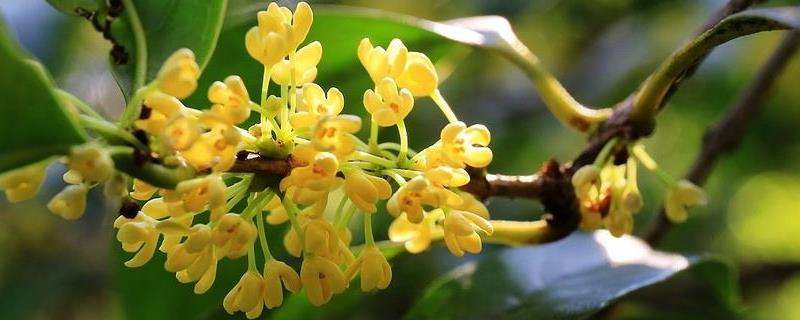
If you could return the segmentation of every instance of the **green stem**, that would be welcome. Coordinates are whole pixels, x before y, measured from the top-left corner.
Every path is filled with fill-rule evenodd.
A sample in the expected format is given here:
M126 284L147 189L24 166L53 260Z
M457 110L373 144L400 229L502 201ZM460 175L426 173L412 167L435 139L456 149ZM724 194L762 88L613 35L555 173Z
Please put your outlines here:
M134 149L130 147L118 146L111 151L111 156L114 161L116 169L150 184L156 187L168 189L174 189L177 184L182 181L191 179L195 177L195 172L191 169L184 167L173 168L147 161L141 162L134 155Z
M611 116L612 110L607 108L597 110L585 107L573 98L570 94L553 75L549 73L538 58L518 39L513 44L498 50L515 64L521 68L532 82L548 110L565 126L581 132L588 132L593 125L607 120Z
M304 238L304 234L301 226L298 220L298 214L297 209L292 201L288 197L284 197L283 202L284 208L286 211L290 221L290 223L295 232L301 240L301 243L305 243Z
M251 201L249 201L247 206L242 213L242 218L247 220L251 219L255 215L260 214L263 210L264 206L271 200L274 195L274 193L268 191L259 192Z
M368 162L388 168L395 168L397 164L387 159L376 156L372 154L360 151L356 151L354 158L360 160Z
M158 81L154 81L146 86L139 88L134 94L134 95L128 103L119 122L119 126L122 128L129 128L139 116L141 112L141 107L144 100L149 93L157 89Z
M363 213L364 229L364 233L365 241L366 245L373 245L375 244L372 227L372 214L365 212Z
M430 97L440 109L450 123L458 122L458 120L452 109L441 94L441 93L437 88Z
M56 93L63 98L67 100L83 112L94 118L104 120L104 118L99 114L91 107L89 106L81 100L70 93L64 90L60 89L56 89Z
M107 121L87 115L81 114L78 118L80 124L84 127L90 129L105 139L110 143L115 144L129 144L143 151L149 149L145 145L130 133Z
M663 183L668 187L674 187L677 183L676 179L674 178L665 171L659 167L655 160L647 153L643 146L644 145L639 144L630 149L633 154L642 164L646 168L650 171L657 175L661 181Z
M400 120L397 125L400 142L400 149L398 155L398 161L401 166L404 166L407 160L408 148L408 136L405 124L403 120Z
M270 260L273 257L268 246L265 229L264 220L263 214L257 214L256 217L260 243L262 250L264 256L266 261Z
M595 159L593 165L598 168L601 168L607 161L611 151L618 142L618 138L614 138L609 140L603 148Z
M271 73L271 67L264 65L264 68L262 78L262 86L261 91L260 110L261 108L260 117L261 121L260 126L262 133L262 137L272 136L270 135L272 129L268 120L268 116L266 110L266 103L268 96L268 90L270 81Z
M379 128L377 123L374 118L375 117L371 117L371 123L369 141L369 152L373 154L379 155L380 149L378 143Z
M257 271L257 269L255 257L255 243L251 243L249 246L248 251L248 271Z
M135 53L136 63L134 73L133 90L136 90L144 85L147 69L147 45L144 37L145 33L137 11L132 0L122 0L124 8L129 20L129 24L134 38Z

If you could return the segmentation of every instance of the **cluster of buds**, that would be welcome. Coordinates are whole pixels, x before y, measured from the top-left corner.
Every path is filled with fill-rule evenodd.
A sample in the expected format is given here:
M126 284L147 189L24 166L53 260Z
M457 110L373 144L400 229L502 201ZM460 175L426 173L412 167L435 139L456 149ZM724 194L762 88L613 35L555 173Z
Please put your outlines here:
M642 198L638 187L637 168L639 161L646 168L654 172L666 186L665 209L666 216L673 222L681 222L687 219L687 208L706 204L706 196L703 190L686 179L677 181L659 168L655 161L645 152L643 145L637 144L628 148L626 163L616 165L611 151L616 145L616 140L612 140L602 150L593 164L584 166L577 170L571 179L576 195L580 203L581 217L581 227L588 230L606 227L613 235L618 236L631 233L633 228L633 217L643 206Z

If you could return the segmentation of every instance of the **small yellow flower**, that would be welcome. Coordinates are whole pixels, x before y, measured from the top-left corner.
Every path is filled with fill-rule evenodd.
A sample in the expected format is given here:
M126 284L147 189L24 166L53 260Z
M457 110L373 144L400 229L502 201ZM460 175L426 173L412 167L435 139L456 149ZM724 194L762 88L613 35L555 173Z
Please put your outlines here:
M166 59L158 73L157 77L159 90L169 95L182 99L186 98L193 93L197 86L197 80L200 75L200 69L195 59L194 53L185 47L175 52Z
M385 179L369 175L361 170L352 170L345 173L344 191L353 203L366 213L373 213L377 211L376 203L380 200L388 199L391 195L392 191L391 187Z
M295 50L306 38L313 20L313 13L309 5L304 2L299 2L293 15L288 8L280 7L275 3L270 3L266 11L260 11L257 16L259 25L250 29L245 38L246 49L251 56L266 66L271 66L278 62L286 56L290 50Z
M575 190L576 197L581 200L584 201L590 200L590 193L592 189L598 187L600 183L600 171L598 167L594 165L586 165L577 170L573 175L571 179L572 184Z
M446 203L452 199L458 199L458 196L446 189L432 185L430 181L422 176L418 176L408 181L405 185L401 186L387 202L387 208L390 213L395 216L405 213L408 220L413 223L419 223L423 220L424 214L423 205L438 207Z
M421 151L411 159L413 164L414 169L421 171L425 171L436 168L442 166L447 166L443 158L442 145L441 141L439 141Z
M0 177L0 190L4 190L8 201L12 203L23 201L33 198L39 191L44 180L47 166L50 162L44 162L27 166L4 173Z
M295 294L301 290L301 283L300 278L296 271L285 263L274 259L268 259L264 267L264 272L263 276L265 285L264 304L270 309L280 306L283 301L283 288Z
M353 264L349 266L345 273L345 279L352 280L359 272L361 276L361 287L362 291L367 292L387 288L392 279L392 270L386 258L375 245L366 245Z
M182 283L197 282L194 289L195 293L200 294L208 290L213 283L216 275L216 266L217 260L213 246L211 246L211 230L207 225L199 224L194 226L186 232L176 232L176 235L183 235L187 236L186 241L175 246L175 248L167 253L167 259L164 266L167 271L172 272L176 272L176 278ZM158 223L157 228L164 233L166 237L172 230L161 230L162 223Z
M67 170L62 177L64 181L65 182L69 184L78 184L82 183L84 179L83 178L80 173L74 170Z
M145 119L138 119L133 123L136 127L152 134L161 134L166 126L177 117L184 116L188 114L187 108L175 97L162 92L155 91L145 96L144 105L151 109L149 116Z
M294 57L293 61L283 60L274 65L272 69L272 80L277 84L285 86L290 85L297 86L301 86L307 83L313 82L317 75L317 65L320 61L322 56L322 46L317 40L298 50ZM292 74L291 70L294 70L294 74Z
M665 203L665 211L668 218L674 222L684 222L688 216L687 208L698 205L706 205L707 199L705 192L699 187L687 180L681 180L667 192Z
M358 49L358 58L370 76L374 83L378 84L386 77L397 79L401 74L405 68L408 50L400 39L393 39L390 43L386 50L381 47L373 47L368 37L361 40Z
M248 319L254 319L260 316L264 306L263 298L265 285L264 280L261 274L254 270L248 270L241 278L237 284L233 287L225 297L223 301L223 306L227 313L232 314L238 311L245 312Z
M185 161L197 170L203 170L210 169L215 172L219 172L227 170L234 164L238 144L239 134L236 128L231 126L221 130L212 130L201 135L190 148L179 153Z
M444 221L444 237L446 245L450 252L456 256L463 256L465 252L475 253L479 253L482 247L480 236L476 231L481 231L489 236L493 231L493 227L487 220L474 213L463 211L455 210L446 214Z
M379 126L386 127L395 125L400 121L404 120L413 108L414 102L413 96L409 90L404 88L398 91L397 85L392 78L386 77L378 83L375 91L369 90L365 91L363 102L366 109Z
M158 249L162 252L169 253L173 251L180 244L186 233L187 235L194 220L192 215L184 215L182 216L174 217L157 222L156 227L163 235L163 239ZM147 214L144 207L143 207L141 212L153 217L153 215ZM171 229L176 229L168 232L161 229ZM180 230L180 232L175 232L176 230Z
M144 181L138 179L134 179L133 184L133 190L129 193L130 197L134 199L143 201L148 200L153 197L158 190L159 189L149 184Z
M221 217L217 222L212 231L212 241L216 247L220 249L220 253L229 258L234 259L242 256L246 254L249 245L253 243L257 236L257 230L253 223L244 219L238 214L229 213Z
M312 305L319 306L329 302L333 294L341 293L347 286L344 275L339 267L332 262L324 258L314 255L310 255L304 258L301 268L300 277L303 288L305 288L308 298Z
M307 166L295 167L290 174L281 180L280 185L280 189L287 192L287 196L295 202L306 205L310 205L327 198L328 191L334 187L336 182L336 174L338 170L339 162L334 154L327 152L316 152L310 146L297 148L293 154L298 159L309 159L306 157L312 157Z
M176 277L179 282L184 283L196 282L194 288L194 294L202 294L208 291L215 281L217 268L217 258L215 249L213 247L209 246L202 252L200 257L191 265L186 270L182 270L176 273Z
M217 81L210 86L208 93L208 100L215 104L211 107L211 111L229 125L233 125L241 123L249 118L250 112L250 99L246 88L242 80L239 76L228 76L223 82Z
M407 251L414 254L422 252L429 248L432 240L432 234L434 231L434 220L430 218L426 214L425 219L419 223L412 223L407 219L405 214L402 214L391 223L388 231L389 239L395 242L403 242Z
M444 166L440 166L423 172L424 176L433 183L439 186L452 187L460 187L466 185L470 180L469 174L462 168L456 168Z
M318 218L312 218L307 221L303 227L305 238L304 252L323 257L329 260L337 260L339 256L339 236L332 224L325 219L320 217Z
M117 235L117 239L122 245L123 250L131 253L136 252L133 258L124 263L128 267L139 267L145 264L152 258L157 246L160 234L155 227L156 221L148 216L143 214L138 214L134 219L130 219L120 216L114 221L114 227L118 229Z
M164 129L159 136L163 139L162 140L170 149L178 151L183 151L191 148L196 141L201 137L201 129L198 121L194 118L186 116L178 116L167 123Z
M490 216L489 212L484 203L476 198L472 194L465 192L459 192L458 194L461 199L460 203L456 205L452 205L453 209L474 213L484 218L488 219Z
M450 166L455 167L462 168L468 165L472 167L479 168L487 166L492 160L492 151L487 147L490 142L490 132L484 125L474 125L467 128L463 122L456 122L450 123L441 131L442 150L443 158Z
M341 158L349 156L355 151L357 138L352 134L359 131L361 124L361 118L351 115L339 115L332 117L323 117L317 124L313 130L313 134L311 138L312 145L321 151L325 151L330 152Z
M326 116L336 116L342 111L344 104L344 98L341 92L335 88L330 88L327 92L327 97L323 90L319 85L312 83L306 83L301 90L301 95L298 100L298 112L290 116L290 120L293 127L298 128L311 128L322 118Z
M274 225L278 225L284 223L289 220L288 214L283 205L279 196L275 195L267 204L264 209L270 212L266 217L267 223Z
M114 171L114 163L107 150L96 144L91 142L79 146L73 147L68 158L67 163L68 168L80 174L83 179L90 183L95 183L103 181L109 178Z
M48 202L47 207L51 212L68 220L75 220L81 217L84 213L86 206L86 198L89 188L83 184L76 185L69 185L56 195Z
M393 39L385 51L382 47L373 47L369 39L364 38L358 46L358 57L376 85L386 77L390 77L396 80L399 87L406 88L415 96L430 96L438 89L438 76L432 62L426 55L418 52L409 52L400 39Z
M220 175L213 174L208 176L182 181L176 187L175 192L177 197L181 199L183 208L187 212L199 212L204 210L208 206L212 214L212 221L216 220L220 215L224 214L226 202L226 186Z

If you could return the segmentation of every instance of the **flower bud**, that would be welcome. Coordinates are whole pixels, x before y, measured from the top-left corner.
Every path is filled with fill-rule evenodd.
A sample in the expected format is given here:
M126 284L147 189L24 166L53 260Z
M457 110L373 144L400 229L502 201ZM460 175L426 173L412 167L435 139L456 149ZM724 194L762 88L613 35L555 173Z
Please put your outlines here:
M84 213L86 206L86 198L89 188L82 184L78 185L70 185L64 188L62 191L55 195L47 205L48 209L55 214L60 216L65 219L70 220L74 220L80 218Z

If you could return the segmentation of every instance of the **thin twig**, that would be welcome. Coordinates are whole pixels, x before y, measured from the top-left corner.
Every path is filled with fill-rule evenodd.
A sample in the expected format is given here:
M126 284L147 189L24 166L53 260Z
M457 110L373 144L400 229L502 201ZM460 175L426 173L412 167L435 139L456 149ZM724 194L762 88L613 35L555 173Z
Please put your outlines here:
M713 125L708 128L703 138L703 145L697 158L685 178L699 185L703 185L717 162L722 155L731 151L739 144L744 136L747 126L751 123L760 109L770 89L774 84L781 72L788 63L797 50L800 43L800 31L792 31L784 39L780 45L759 72L757 76L721 118ZM644 237L651 245L659 243L672 224L666 217L663 208L648 228Z

